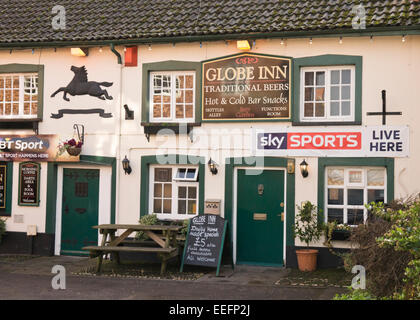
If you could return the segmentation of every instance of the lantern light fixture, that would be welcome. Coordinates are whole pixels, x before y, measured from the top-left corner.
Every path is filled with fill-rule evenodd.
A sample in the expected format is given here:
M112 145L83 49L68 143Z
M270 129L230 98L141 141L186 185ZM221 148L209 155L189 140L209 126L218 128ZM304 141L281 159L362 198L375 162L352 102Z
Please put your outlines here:
M310 37L309 43L311 46L313 42L312 37Z
M306 178L308 175L308 164L304 159L300 164L301 173L304 178Z
M212 174L215 175L218 173L217 164L217 163L210 158L210 160L208 162L209 169Z
M75 56L82 57L88 56L88 53L89 51L87 47L85 48L71 48L71 55Z
M402 39L403 44L406 40L405 35L403 35L402 38Z
M251 49L251 45L249 41L247 40L238 40L237 43L237 48L240 50L245 50L243 51L249 50Z
M122 161L123 171L124 169L125 174L130 174L132 171L130 164L130 162L127 157L126 155L125 157Z
M342 44L343 42L343 38L341 36L339 39L339 44Z

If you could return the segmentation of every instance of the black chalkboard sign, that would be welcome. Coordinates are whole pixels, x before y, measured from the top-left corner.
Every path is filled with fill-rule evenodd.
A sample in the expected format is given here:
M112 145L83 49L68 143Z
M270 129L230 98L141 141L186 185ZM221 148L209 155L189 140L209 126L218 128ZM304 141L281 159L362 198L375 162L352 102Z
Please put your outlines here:
M220 265L222 256L225 237L227 229L227 221L219 216L215 215L206 214L204 215L200 215L190 219L188 231L184 248L183 258L180 271L182 272L184 264L209 267L217 267L217 271L216 275L219 275Z
M40 164L38 163L27 162L19 164L19 171L20 175L19 180L19 194L18 205L23 206L39 206L39 184Z

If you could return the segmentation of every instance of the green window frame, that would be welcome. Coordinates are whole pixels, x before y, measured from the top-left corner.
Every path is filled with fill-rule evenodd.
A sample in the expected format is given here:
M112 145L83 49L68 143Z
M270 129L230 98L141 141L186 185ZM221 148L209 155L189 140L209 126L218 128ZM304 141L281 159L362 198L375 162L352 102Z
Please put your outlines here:
M22 123L23 122L37 122L42 121L43 115L43 107L44 85L44 65L24 64L7 64L3 65L0 65L0 74L11 73L38 73L38 87L37 108L37 113L36 117L32 118L15 118L17 119L12 118L2 119L0 117L0 122L7 122L11 123L18 122Z
M199 204L198 209L198 214L204 214L204 199L205 177L205 157L174 154L169 155L155 156L141 156L141 170L140 193L140 217L149 214L149 198L150 175L150 165L198 165L198 190L199 188L198 200ZM160 157L164 157L168 159L168 163L162 163ZM189 218L187 214L185 218Z
M318 158L318 209L322 211L317 220L321 222L325 221L325 183L326 185L325 176L325 171L327 167L349 167L353 168L362 167L385 167L386 171L386 183L387 203L391 202L394 198L394 158L338 158L333 157L329 158Z
M142 64L142 103L141 124L145 127L164 127L162 128L178 127L179 123L190 125L199 125L201 121L201 62L181 61L169 60L171 61L166 61ZM167 123L151 122L150 83L150 75L154 72L162 72L165 71L171 72L182 71L193 71L195 74L195 91L194 114L193 122L173 122Z
M308 126L331 125L361 125L362 121L362 78L363 60L362 56L340 55L332 55L324 55L299 58L294 58L293 69L293 94L292 125L297 126ZM301 96L304 92L301 92L301 72L302 68L311 67L332 67L335 66L354 66L355 80L354 121L318 121L314 120L310 121L301 121Z
M11 216L12 202L13 181L13 162L0 162L0 165L5 165L6 167L6 191L5 196L6 194L5 208L0 208L0 216L7 216L7 217Z

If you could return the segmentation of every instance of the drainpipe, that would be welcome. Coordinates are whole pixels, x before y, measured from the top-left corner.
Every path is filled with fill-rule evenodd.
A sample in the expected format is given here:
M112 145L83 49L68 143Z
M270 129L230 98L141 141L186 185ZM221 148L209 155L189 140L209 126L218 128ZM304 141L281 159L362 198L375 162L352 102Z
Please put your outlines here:
M119 78L120 88L119 101L117 105L118 106L116 111L118 120L116 126L115 134L117 135L117 139L116 170L116 185L115 214L115 223L119 223L120 201L120 193L121 167L121 148L122 128L121 130L122 124L122 105L123 101L122 97L123 91L123 68L121 55L119 53L115 48L113 43L111 43L110 46L111 51L117 56L119 67L120 65L120 80Z

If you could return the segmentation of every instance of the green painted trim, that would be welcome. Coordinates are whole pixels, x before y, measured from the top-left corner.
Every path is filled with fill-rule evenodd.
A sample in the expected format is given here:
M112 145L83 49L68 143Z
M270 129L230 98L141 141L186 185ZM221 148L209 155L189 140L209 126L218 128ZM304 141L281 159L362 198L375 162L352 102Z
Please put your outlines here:
M285 168L286 180L286 245L294 245L293 227L295 218L295 174L287 174L287 161L292 159L276 157L239 157L237 158L227 158L225 166L225 195L224 218L229 221L228 225L230 234L233 235L233 204L235 199L233 199L234 171L235 166L245 167L249 167L251 168L263 163L264 167L280 167ZM233 239L230 239L232 248L233 248Z
M28 162L20 162L19 164L18 177L18 205L21 206L27 206L38 207L40 202L40 189L41 169L41 164L36 162L26 161ZM37 167L37 196L36 203L33 204L21 203L21 166L25 164L35 164Z
M363 60L362 56L338 55L327 54L318 56L299 58L294 59L293 72L293 86L294 90L293 97L293 102L292 115L293 123L304 123L300 121L300 72L302 67L323 66L346 65L355 65L355 117L354 122L351 122L352 125L356 125L362 121L362 80ZM314 122L305 122L305 125L311 125L318 126L321 124L325 123L325 121ZM336 122L329 124L334 126Z
M324 213L325 180L325 167L330 166L349 166L353 167L364 166L374 166L385 167L387 171L387 202L394 200L394 158L353 158L329 157L327 158L318 158L318 209L322 210L320 215L318 217L318 221L324 221L325 216Z
M0 73L38 73L38 99L37 104L38 102L37 119L27 119L26 121L42 120L43 116L43 108L44 86L44 65L24 64L6 64L4 65L0 65Z
M3 162L0 164L6 165L6 199L5 208L0 209L0 216L4 216L8 217L11 216L12 210L12 205L13 185L13 162Z
M204 214L204 199L205 177L205 158L203 157L186 155L174 154L170 154L166 155L161 155L161 157L167 157L169 163L162 163L158 161L158 156L154 155L144 156L141 157L141 166L140 189L140 217L149 214L149 165L159 164L164 165L199 165L199 170L198 174L199 180L199 214Z
M202 79L201 62L187 61L179 61L171 60L167 61L150 63L142 63L142 106L141 123L152 123L149 121L150 99L150 76L149 78L151 72L162 71L195 71L195 83L196 87L195 94L195 116L194 123L201 123L201 83Z
M46 216L46 233L55 233L56 221L56 210L57 188L57 180L58 164L87 164L111 166L112 170L111 179L111 224L115 223L116 205L116 158L114 157L93 156L87 155L80 155L80 162L48 162L47 183L47 193Z
M298 31L270 32L244 33L237 33L210 35L183 36L161 37L149 37L130 39L99 40L63 41L57 41L37 42L33 41L25 42L6 42L0 43L0 48L8 49L19 48L40 48L49 47L53 48L60 47L83 46L87 47L98 46L107 46L111 44L118 45L150 44L155 43L170 43L189 42L210 41L241 40L245 39L254 40L270 38L307 38L311 37L316 38L347 37L389 36L410 35L420 35L420 25L413 26L372 27L364 29L336 29L330 30Z

